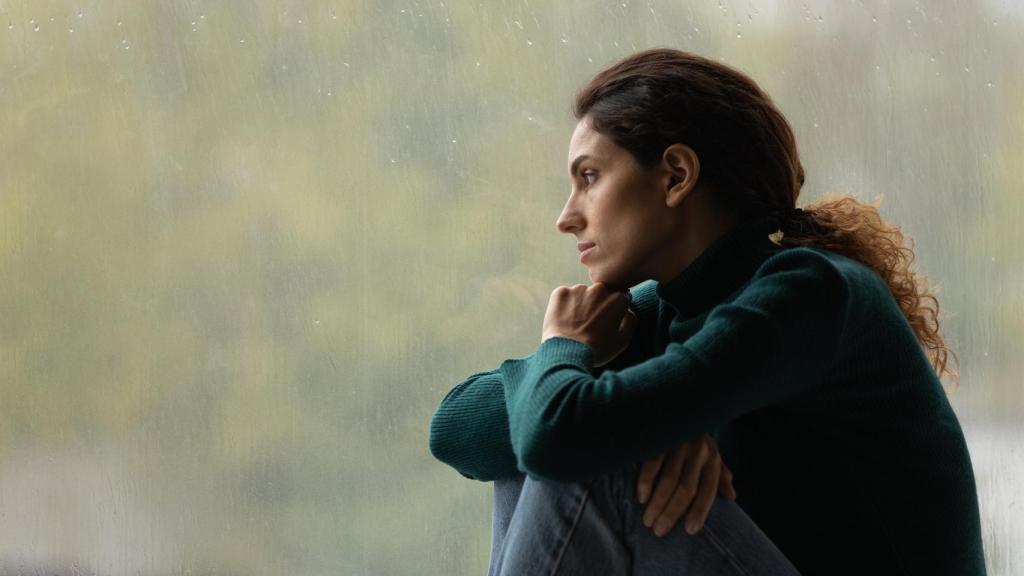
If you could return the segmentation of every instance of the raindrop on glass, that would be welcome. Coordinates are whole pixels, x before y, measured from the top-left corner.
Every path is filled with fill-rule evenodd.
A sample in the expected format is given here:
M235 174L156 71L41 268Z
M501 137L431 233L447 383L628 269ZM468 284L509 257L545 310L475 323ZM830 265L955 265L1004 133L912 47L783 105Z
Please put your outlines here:
M123 22L120 20L118 20L116 25L119 27L122 26Z
M534 45L533 44L531 40L527 40L527 44L530 46Z
M38 32L40 28L39 24L34 24L33 29L34 31Z
M992 87L993 85L994 84L990 81L988 82L987 82L986 86L988 87Z
M240 38L239 43L243 43L243 44L245 43L245 39L241 39Z
M77 13L77 17L79 18L82 18L84 15L82 11L80 11Z

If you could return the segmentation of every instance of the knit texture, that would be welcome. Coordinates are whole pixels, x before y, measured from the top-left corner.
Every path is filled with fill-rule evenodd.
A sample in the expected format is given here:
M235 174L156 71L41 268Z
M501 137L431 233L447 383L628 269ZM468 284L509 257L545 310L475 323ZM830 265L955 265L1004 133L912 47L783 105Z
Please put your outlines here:
M475 374L447 393L431 422L430 450L466 477L487 481L521 474L557 481L580 481L652 457L706 432L716 436L725 462L733 471L738 503L804 574L985 574L974 476L962 430L931 365L887 286L874 272L852 259L818 248L777 246L766 236L776 228L773 218L754 218L720 237L678 276L666 283L648 282L633 289L632 308L639 320L636 336L625 352L603 368L592 367L592 350L580 341L559 337L549 338L529 357L505 360L497 370Z

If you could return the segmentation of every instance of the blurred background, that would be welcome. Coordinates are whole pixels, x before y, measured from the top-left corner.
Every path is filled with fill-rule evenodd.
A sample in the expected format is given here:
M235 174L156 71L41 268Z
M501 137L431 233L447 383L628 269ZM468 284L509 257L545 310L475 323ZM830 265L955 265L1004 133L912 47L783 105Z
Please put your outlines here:
M489 553L491 486L464 478L431 458L426 443L430 416L445 392L465 377L536 349L548 294L558 284L589 283L572 239L553 226L569 190L567 159L573 93L599 70L634 51L662 45L696 52L745 70L766 89L792 123L808 175L800 205L831 191L882 202L881 211L917 243L916 269L938 287L944 334L958 357L962 380L950 399L962 421L975 463L990 575L1024 574L1024 348L1024 4L1015 0L902 2L874 1L636 1L243 1L0 0L0 574L484 574Z

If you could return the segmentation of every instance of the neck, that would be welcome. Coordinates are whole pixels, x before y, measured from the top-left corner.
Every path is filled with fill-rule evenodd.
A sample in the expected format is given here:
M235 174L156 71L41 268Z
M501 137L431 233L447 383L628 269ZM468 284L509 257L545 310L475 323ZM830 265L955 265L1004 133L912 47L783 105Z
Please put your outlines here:
M686 209L680 210L675 233L672 240L667 244L658 264L651 277L660 283L664 283L675 277L688 267L716 240L725 234L736 225L736 218L706 204L698 209Z

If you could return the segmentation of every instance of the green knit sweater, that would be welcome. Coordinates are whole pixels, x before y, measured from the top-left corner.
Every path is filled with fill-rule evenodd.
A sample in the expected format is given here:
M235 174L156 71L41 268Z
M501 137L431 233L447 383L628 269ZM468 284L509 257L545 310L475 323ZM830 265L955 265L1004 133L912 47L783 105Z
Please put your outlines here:
M931 365L886 284L867 267L842 255L812 247L778 247L766 236L777 227L771 218L755 218L738 226L714 242L693 263L668 283L647 282L631 290L639 327L628 349L604 368L592 367L592 349L577 341L556 336L543 342L532 356L504 361L496 371L476 373L447 393L431 422L430 450L469 479L492 480L522 474L559 481L579 481L642 461L708 431L717 438L725 462L733 471L738 503L804 574L985 574L976 490L971 463L961 428Z

